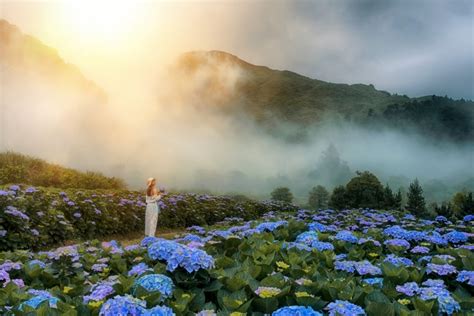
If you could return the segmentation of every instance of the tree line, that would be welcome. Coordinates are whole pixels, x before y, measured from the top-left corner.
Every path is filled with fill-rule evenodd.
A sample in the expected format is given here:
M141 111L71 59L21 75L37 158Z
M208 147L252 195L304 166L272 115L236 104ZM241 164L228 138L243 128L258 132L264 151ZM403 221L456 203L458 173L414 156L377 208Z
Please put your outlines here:
M363 172L356 172L356 176L349 180L346 185L338 185L330 193L323 185L318 185L312 188L309 192L307 206L312 209L323 209L330 208L338 210L356 208L367 208L391 210L400 210L404 209L419 217L429 217L435 215L442 215L449 218L461 218L466 215L473 213L474 207L472 192L460 192L455 194L451 201L445 202L439 205L435 203L431 205L431 212L427 207L422 188L417 178L411 183L405 196L399 188L395 193L387 183L384 187L375 175L368 171ZM278 187L271 194L271 199L283 201L290 203L293 201L293 195L288 187Z

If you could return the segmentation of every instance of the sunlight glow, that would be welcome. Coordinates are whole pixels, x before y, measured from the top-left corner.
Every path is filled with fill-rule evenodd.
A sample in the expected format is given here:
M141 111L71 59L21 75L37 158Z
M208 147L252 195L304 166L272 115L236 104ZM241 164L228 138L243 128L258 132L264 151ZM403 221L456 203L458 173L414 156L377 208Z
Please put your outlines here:
M63 17L66 21L66 24L76 36L90 40L107 41L112 41L124 39L128 35L132 33L144 10L140 10L140 2L131 0L67 0L63 2Z

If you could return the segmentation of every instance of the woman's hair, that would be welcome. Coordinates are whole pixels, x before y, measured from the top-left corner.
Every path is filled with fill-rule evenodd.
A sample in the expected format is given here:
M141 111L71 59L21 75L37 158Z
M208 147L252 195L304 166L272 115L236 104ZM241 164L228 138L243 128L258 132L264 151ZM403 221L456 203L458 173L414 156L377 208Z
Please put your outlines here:
M153 185L155 181L155 179L153 178L149 178L147 181L147 188L146 192L147 196L151 196L152 195Z

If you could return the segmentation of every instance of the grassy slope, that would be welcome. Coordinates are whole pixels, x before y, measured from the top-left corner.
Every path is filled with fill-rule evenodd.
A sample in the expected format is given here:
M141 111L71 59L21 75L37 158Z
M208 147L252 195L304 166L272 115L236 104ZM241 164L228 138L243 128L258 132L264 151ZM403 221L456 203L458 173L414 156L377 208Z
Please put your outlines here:
M125 189L126 186L123 180L112 177L108 177L96 172L81 172L70 168L66 168L59 165L49 163L40 159L12 152L0 153L0 184L19 183L39 186L65 188L98 189Z

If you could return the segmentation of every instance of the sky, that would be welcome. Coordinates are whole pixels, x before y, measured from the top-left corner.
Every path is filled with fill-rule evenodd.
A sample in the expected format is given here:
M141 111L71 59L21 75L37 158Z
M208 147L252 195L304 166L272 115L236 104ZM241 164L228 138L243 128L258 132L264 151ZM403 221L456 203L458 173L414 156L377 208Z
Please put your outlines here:
M474 1L411 0L391 1L364 0L356 1L330 0L306 1L146 1L108 0L18 1L0 0L0 16L56 49L65 60L78 66L87 77L95 81L110 94L122 93L120 97L136 100L138 95L145 95L155 88L155 75L160 68L172 62L180 53L192 50L222 50L232 53L249 62L274 68L290 70L310 77L333 82L374 84L376 88L394 93L416 96L435 94L474 99L474 44L473 33ZM135 88L123 90L124 83Z

